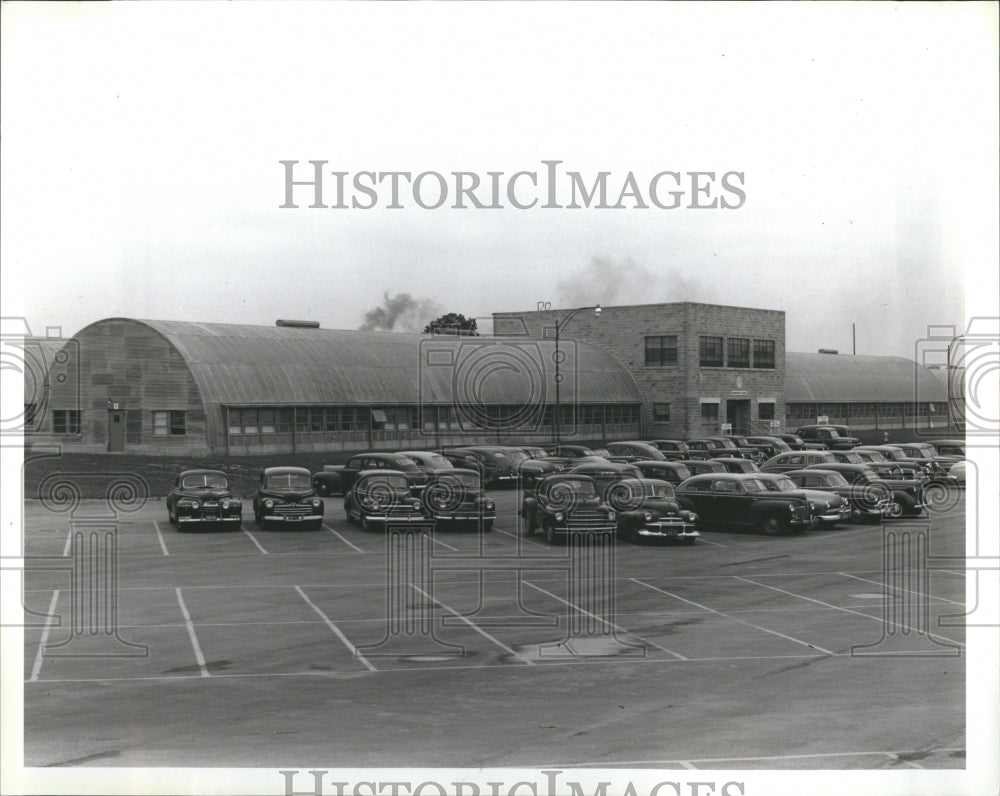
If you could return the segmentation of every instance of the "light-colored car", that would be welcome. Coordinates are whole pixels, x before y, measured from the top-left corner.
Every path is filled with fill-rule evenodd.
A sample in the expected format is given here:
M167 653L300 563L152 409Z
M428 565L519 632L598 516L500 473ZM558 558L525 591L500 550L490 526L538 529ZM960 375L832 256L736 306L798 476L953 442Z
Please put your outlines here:
M948 474L949 478L953 479L960 487L964 488L966 485L966 461L955 462L949 469Z

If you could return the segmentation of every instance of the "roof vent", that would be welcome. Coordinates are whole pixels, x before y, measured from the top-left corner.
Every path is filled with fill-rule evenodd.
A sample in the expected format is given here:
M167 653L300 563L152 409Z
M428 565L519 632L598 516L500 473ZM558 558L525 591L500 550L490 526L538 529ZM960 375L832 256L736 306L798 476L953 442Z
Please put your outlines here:
M320 324L318 321L277 319L275 323L279 327L306 328L320 328Z
M824 354L830 354L835 355L840 353L837 349L832 349L820 348L817 353Z

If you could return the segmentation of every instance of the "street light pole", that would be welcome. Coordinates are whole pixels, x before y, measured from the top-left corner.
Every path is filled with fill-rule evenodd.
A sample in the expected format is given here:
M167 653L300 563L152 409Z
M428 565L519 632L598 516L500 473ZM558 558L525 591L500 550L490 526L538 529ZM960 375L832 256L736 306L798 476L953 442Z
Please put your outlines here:
M555 350L554 354L555 370L555 404L553 422L553 428L555 444L559 447L561 440L560 432L561 424L561 394L560 390L562 378L560 370L562 358L560 346L560 337L563 326L581 310L592 309L599 318L602 307L598 304L592 307L579 307L571 310L554 324L555 334ZM540 302L536 303L538 311L546 311L551 309L550 302Z

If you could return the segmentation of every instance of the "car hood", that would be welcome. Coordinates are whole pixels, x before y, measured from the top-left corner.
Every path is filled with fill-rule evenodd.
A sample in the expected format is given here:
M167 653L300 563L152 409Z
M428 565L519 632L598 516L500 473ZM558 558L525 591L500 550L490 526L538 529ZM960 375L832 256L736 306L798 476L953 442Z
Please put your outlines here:
M216 488L204 487L206 488L186 489L178 490L177 494L182 497L196 499L203 501L210 501L231 498L232 494L230 490L226 488Z
M302 488L298 489L269 489L261 490L259 494L262 497L283 500L291 502L298 502L307 498L313 497L315 493L312 488Z

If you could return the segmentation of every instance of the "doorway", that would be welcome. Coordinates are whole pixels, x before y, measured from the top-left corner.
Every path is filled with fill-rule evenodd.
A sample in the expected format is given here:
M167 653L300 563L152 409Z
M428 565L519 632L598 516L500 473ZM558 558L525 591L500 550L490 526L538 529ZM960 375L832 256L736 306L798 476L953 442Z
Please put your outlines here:
M124 451L125 435L124 410L109 410L109 423L108 450L111 452L120 452Z
M740 399L738 400L727 400L726 405L726 422L732 425L732 433L738 435L745 435L749 433L750 410L750 399Z

